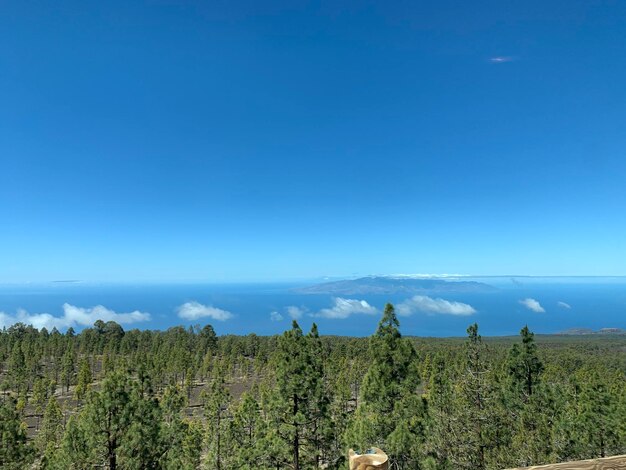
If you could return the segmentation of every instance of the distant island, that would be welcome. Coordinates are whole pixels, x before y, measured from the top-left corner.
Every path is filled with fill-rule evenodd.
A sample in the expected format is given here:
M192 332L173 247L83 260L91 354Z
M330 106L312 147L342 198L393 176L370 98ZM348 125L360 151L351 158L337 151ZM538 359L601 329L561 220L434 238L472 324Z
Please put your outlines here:
M342 280L324 283L293 289L293 291L302 294L358 295L421 294L462 293L479 293L494 292L498 289L485 283L473 281L464 281L436 279L427 279L404 277L378 276L370 276L351 280Z
M621 328L603 328L596 331L589 328L572 328L556 333L562 335L580 335L603 334L626 334L626 330Z

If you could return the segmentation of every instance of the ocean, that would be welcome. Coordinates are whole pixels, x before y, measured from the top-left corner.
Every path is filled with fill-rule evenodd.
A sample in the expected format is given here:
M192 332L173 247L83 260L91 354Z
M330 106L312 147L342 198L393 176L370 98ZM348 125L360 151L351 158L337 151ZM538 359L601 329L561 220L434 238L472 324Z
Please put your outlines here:
M36 284L0 284L0 328L19 319L57 325L64 331L64 304L87 310L99 305L118 314L139 311L149 314L149 321L121 322L125 329L164 329L177 325L212 324L218 334L248 334L269 335L279 333L290 327L292 314L306 331L313 322L317 322L321 335L367 336L374 331L385 303L402 304L411 295L363 295L342 297L367 302L361 313L342 312L345 318L319 317L319 312L337 305L337 297L324 294L301 294L293 292L293 288L307 285L302 283L224 284L190 283L152 284L57 282ZM495 292L428 294L434 299L441 298L449 302L459 302L471 306L475 313L467 315L418 311L400 318L403 335L443 337L464 335L468 325L477 321L481 334L488 336L515 335L526 324L536 333L550 334L573 328L588 328L594 330L605 328L626 328L626 278L475 278L496 287ZM178 307L188 302L194 302L230 313L230 319L220 320L204 317L189 320L177 316ZM71 325L78 331L86 326L78 323Z

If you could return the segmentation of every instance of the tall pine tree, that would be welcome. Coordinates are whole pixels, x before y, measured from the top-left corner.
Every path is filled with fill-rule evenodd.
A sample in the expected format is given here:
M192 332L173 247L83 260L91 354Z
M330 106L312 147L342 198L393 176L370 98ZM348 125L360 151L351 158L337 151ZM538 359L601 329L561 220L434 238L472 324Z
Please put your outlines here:
M293 470L312 467L320 464L320 440L324 431L323 427L327 411L327 405L323 392L323 361L316 324L309 335L305 336L297 322L293 320L292 329L287 331L279 338L276 362L276 374L277 386L274 403L274 417L278 432L278 436L289 448L289 455L286 459Z
M374 445L388 450L393 463L402 466L402 462L415 461L418 457L416 447L423 441L423 424L424 410L421 398L417 396L417 388L420 382L417 361L417 355L411 343L402 337L399 328L399 322L393 305L387 304L375 334L370 338L369 345L370 364L363 381L359 403L352 426L348 430L346 435L348 444L362 450ZM411 442L411 449L406 453L406 444Z

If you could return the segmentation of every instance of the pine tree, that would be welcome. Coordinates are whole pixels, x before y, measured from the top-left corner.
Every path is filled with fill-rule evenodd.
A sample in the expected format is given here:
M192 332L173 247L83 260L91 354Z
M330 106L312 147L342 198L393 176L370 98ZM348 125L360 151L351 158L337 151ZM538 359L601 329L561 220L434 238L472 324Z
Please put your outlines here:
M493 403L494 399L493 388L490 379L490 372L486 358L487 350L478 331L478 324L473 324L467 329L468 337L465 346L465 366L457 387L458 398L454 401L458 420L457 429L459 436L458 442L453 451L451 458L457 468L472 470L478 470L487 468L488 458L493 446L491 433L494 423Z
M203 429L201 424L195 421L185 421L183 430L181 433L181 438L179 446L175 450L175 457L168 460L166 464L165 468L169 470L196 470L201 467L202 444L203 438Z
M233 413L233 418L230 423L229 430L230 438L233 443L234 457L232 464L233 467L243 470L251 470L259 468L259 463L263 458L265 450L259 445L265 430L265 425L262 418L260 408L258 403L250 393L244 393L241 398Z
M190 367L187 367L185 375L184 385L187 395L187 399L190 400L192 391L193 391L195 374L194 370Z
M26 380L26 363L23 351L22 352L21 342L18 342L13 345L7 365L7 369L9 378L9 383L17 395L25 388Z
M226 387L222 372L218 371L211 384L209 391L203 394L204 410L207 421L207 432L206 439L208 446L208 457L209 465L218 470L226 468L223 464L223 457L229 454L229 449L228 442L225 442L225 432L227 419L228 407L230 400L230 394Z
M119 452L120 462L123 468L130 468L140 470L148 470L160 468L160 460L165 451L165 444L162 440L161 431L162 416L158 401L154 396L141 394L140 388L135 383L130 392L130 400L128 404L129 411L132 417L129 426L123 434L120 443Z
M88 391L93 379L92 378L91 368L87 359L83 358L81 361L77 380L77 384L75 389L75 393L77 400L81 400L84 398Z
M74 378L75 358L73 347L68 347L65 352L62 359L61 370L61 381L62 385L66 387L66 392L69 392L69 388L72 383Z
M184 421L183 416L183 410L187 403L185 396L179 386L175 385L170 385L166 389L160 402L161 412L161 428L160 432L162 441L164 445L163 453L167 468L185 468L186 459L182 447L187 439L189 446L194 439L196 428L190 429L191 424ZM202 448L202 433L200 433L200 440L197 451L199 456Z
M85 407L83 416L83 423L81 427L87 435L88 442L99 462L104 461L108 466L109 470L117 470L120 448L126 433L132 424L133 416L131 397L131 383L125 372L115 371L104 379L100 390L91 394Z
M40 377L36 379L33 387L32 402L34 404L37 415L37 423L36 427L37 431L39 430L40 418L44 414L44 409L48 400L48 384L46 379Z
M202 351L203 355L208 353L212 354L216 351L217 347L218 340L215 331L211 325L205 325L200 332L199 336L200 346L200 350Z
M512 426L514 433L510 444L512 452L518 458L509 465L523 466L539 465L551 462L553 453L552 444L553 437L554 417L558 415L559 411L557 402L558 398L553 390L545 384L538 384L533 390L532 395L528 396L521 406L513 411L516 419ZM513 410L508 409L509 413Z
M317 326L314 322L307 337L306 341L310 356L310 373L318 379L311 382L310 396L307 413L310 422L304 429L303 437L309 446L313 465L317 468L323 463L332 458L328 453L332 443L332 431L333 425L330 419L329 402L324 365L327 360L326 353L320 338Z
M454 396L450 372L446 365L443 355L436 355L431 364L431 378L428 390L428 398L429 420L427 433L428 437L428 451L432 460L430 467L439 470L450 470L454 468L451 459L451 453L457 441L456 420L454 413Z
M262 419L264 424L261 430L259 431L260 437L258 444L259 449L264 449L258 464L259 468L277 469L289 467L292 449L290 435L285 433L285 429L281 429L283 417L290 411L283 396L277 391L275 374L278 370L278 353L272 359L270 369L270 376L268 381L259 387L259 399Z
M392 304L387 304L375 334L370 338L369 347L370 365L364 378L361 390L361 397L353 423L347 433L348 444L362 450L374 445L390 450L392 462L400 465L408 460L415 461L418 457L414 448L408 456L403 449L406 442L411 441L418 445L423 441L424 413L424 405L416 395L417 387L420 381L417 364L417 355L411 343L402 338L399 328L399 322Z
M300 327L294 319L291 330L287 331L279 338L277 380L278 396L282 412L279 434L290 448L290 462L294 470L319 464L319 440L327 411L327 404L323 395L323 361L317 326L313 324L311 332L308 336L304 336Z
M540 375L543 370L543 365L537 354L537 347L534 341L534 335L526 325L520 332L522 339L521 349L516 343L511 349L509 353L509 371L514 387L522 394L525 402L532 395L538 384L540 379Z
M344 356L331 362L333 369L328 387L329 401L330 399L329 409L332 421L332 434L330 438L329 449L330 464L338 465L344 462L345 458L345 453L344 436L350 422L354 402L352 393L351 380L351 370L352 364Z
M505 402L513 432L511 446L517 456L517 461L511 463L515 465L536 465L547 462L551 452L551 440L550 431L553 423L545 421L545 415L554 414L554 402L549 389L541 386L540 377L544 367L538 355L533 333L525 326L520 332L522 339L521 347L516 344L510 349L507 362L509 381L511 385L510 396Z
M15 404L12 399L5 397L0 399L0 468L8 470L20 470L27 468L32 458L32 449L27 440L25 425L22 422L16 410Z
M624 423L619 421L620 411L618 407L619 403L616 393L612 393L606 377L601 377L597 370L592 370L588 375L582 388L579 401L580 411L577 423L586 458L593 458L604 457L617 450L625 448L624 443L619 444L620 435L624 429ZM622 381L622 388L625 382Z
M41 427L37 436L36 442L40 452L46 452L50 447L53 449L57 447L63 435L63 413L55 397L53 395L49 400L44 413Z
M94 458L94 450L89 444L87 430L83 427L82 422L83 415L80 419L72 415L66 424L65 431L61 440L59 447L50 458L47 467L54 470L59 469L65 469L80 470L95 467L97 461L98 466L102 460L98 457Z

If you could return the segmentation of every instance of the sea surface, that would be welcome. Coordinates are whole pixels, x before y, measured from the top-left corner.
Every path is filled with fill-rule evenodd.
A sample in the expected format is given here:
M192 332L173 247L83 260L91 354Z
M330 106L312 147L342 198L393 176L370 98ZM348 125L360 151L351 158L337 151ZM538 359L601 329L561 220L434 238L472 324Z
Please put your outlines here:
M322 309L332 308L337 299L331 295L295 293L291 290L308 283L236 284L173 283L169 284L126 284L71 282L34 284L0 284L0 328L18 318L30 319L43 313L51 315L47 321L54 323L64 316L64 303L86 310L101 305L116 313L140 312L149 313L150 320L122 324L125 329L164 329L177 325L213 325L218 334L249 334L267 335L279 333L290 327L291 315L295 312L302 327L307 330L313 322L317 323L321 334L332 335L365 336L374 332L385 302L400 303L406 301L409 295L362 295L345 297L366 302L377 309L378 313L356 313L344 318L325 318L317 316ZM477 321L482 335L514 335L526 324L537 333L555 333L572 328L589 328L593 330L604 328L626 328L626 278L506 278L473 278L498 288L495 292L435 295L431 297L471 305L476 312L470 315L459 315L425 312L400 317L403 335L430 336L464 336L468 325ZM231 318L221 321L206 317L189 320L178 317L178 307L188 301L231 312ZM535 299L544 311L533 311L519 301ZM86 326L77 323L73 328L78 331ZM63 322L59 320L60 329L64 331Z

